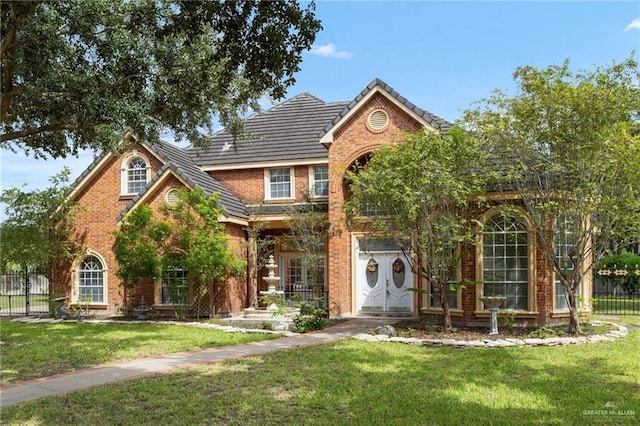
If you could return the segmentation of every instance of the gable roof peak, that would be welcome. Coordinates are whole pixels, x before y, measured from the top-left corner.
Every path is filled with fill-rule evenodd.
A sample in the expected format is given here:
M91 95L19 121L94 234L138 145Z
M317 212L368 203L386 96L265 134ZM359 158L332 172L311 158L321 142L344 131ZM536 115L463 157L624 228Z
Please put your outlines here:
M356 111L360 105L376 92L381 91L385 93L389 98L419 121L424 125L441 131L445 131L450 128L452 124L440 117L418 107L402 96L389 85L379 78L374 78L330 123L326 125L322 132L318 135L322 144L330 144L333 140L333 132Z

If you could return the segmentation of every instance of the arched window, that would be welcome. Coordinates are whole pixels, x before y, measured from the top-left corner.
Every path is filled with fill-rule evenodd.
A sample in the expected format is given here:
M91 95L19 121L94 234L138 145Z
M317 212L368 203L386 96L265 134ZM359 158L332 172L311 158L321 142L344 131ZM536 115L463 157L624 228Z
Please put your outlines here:
M484 296L505 296L506 300L501 308L517 310L528 310L529 306L529 245L527 228L521 219L508 214L499 214L489 218L485 224L482 236L482 260L483 290Z
M85 303L106 303L105 295L106 273L103 261L99 259L96 255L87 255L79 261L77 272L77 300L74 302Z
M134 151L122 162L121 173L121 193L124 195L134 195L143 191L150 178L149 161L143 156Z

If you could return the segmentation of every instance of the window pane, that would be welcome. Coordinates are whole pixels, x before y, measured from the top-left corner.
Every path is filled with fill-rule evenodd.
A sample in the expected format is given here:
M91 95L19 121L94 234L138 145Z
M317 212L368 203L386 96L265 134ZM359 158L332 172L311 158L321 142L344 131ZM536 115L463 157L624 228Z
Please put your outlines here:
M484 296L505 296L507 300L503 306L508 309L526 310L528 306L528 245L526 228L515 218L507 216L497 216L488 221L483 232L483 270Z
M316 196L328 196L328 166L315 166L314 169L314 173L313 194Z
M128 193L138 193L142 191L146 187L147 177L147 164L142 158L136 158L129 162L127 176L127 185Z
M436 286L432 283L430 284L429 303L430 308L441 308L440 299L440 294ZM457 309L457 292L449 289L448 288L449 306L452 309ZM455 284L455 282L452 282L448 284Z
M289 301L314 301L325 297L326 289L326 261L325 257L318 258L313 265L307 264L301 256L288 256L283 259L284 285L285 299ZM326 300L322 299L321 306L326 307L327 305Z
M103 265L97 257L93 256L89 256L82 261L78 272L79 276L78 290L79 298L81 303L89 302L96 303L103 303L104 299L103 288L104 276Z
M166 304L175 303L186 304L188 293L188 271L184 269L181 256L176 256L172 261L169 267L166 268L163 274L161 293L161 302Z
M557 229L555 236L556 247L556 260L561 269L565 271L569 275L574 271L574 264L569 255L574 251L575 243L575 237L572 232L573 218L563 214L558 220ZM556 271L555 289L556 309L569 309L564 290ZM580 288L578 287L576 294L580 295Z
M286 168L287 169L275 169L270 171L270 198L291 198L291 182L290 169Z

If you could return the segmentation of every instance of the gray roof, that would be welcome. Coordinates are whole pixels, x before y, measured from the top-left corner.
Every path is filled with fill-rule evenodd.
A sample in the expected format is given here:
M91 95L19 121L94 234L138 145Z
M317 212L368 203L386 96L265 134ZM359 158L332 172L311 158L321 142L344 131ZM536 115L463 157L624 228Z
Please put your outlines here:
M327 149L319 143L318 134L347 104L347 102L327 103L308 93L302 93L264 112L245 119L245 131L250 137L237 140L237 149L234 149L233 137L227 130L221 130L212 136L210 148L206 149L191 147L187 148L187 152L198 165L222 165L242 163L290 160L328 159Z
M320 139L329 131L346 115L364 98L375 88L379 87L386 92L399 103L408 109L412 111L430 125L439 130L444 131L448 130L453 124L435 115L416 106L403 97L390 86L380 79L376 78L341 111L330 121L315 138Z
M188 155L185 150L165 142L158 141L153 143L145 144L145 146L159 155L163 159L164 164L150 182L146 185L145 189L131 200L119 215L117 220L121 220L126 214L137 202L143 194L153 186L158 179L170 170L185 181L193 188L201 188L208 197L216 192L219 193L219 204L224 210L226 216L233 216L245 219L249 217L245 214L245 206L243 202L215 179L195 165Z

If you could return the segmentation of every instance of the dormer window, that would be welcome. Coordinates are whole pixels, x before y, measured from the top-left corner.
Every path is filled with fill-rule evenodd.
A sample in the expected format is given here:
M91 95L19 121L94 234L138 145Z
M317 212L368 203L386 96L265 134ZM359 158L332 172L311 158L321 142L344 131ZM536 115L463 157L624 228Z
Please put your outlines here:
M123 161L121 169L121 195L133 195L138 194L144 190L150 178L150 168L149 161L143 156L134 151L134 152Z

